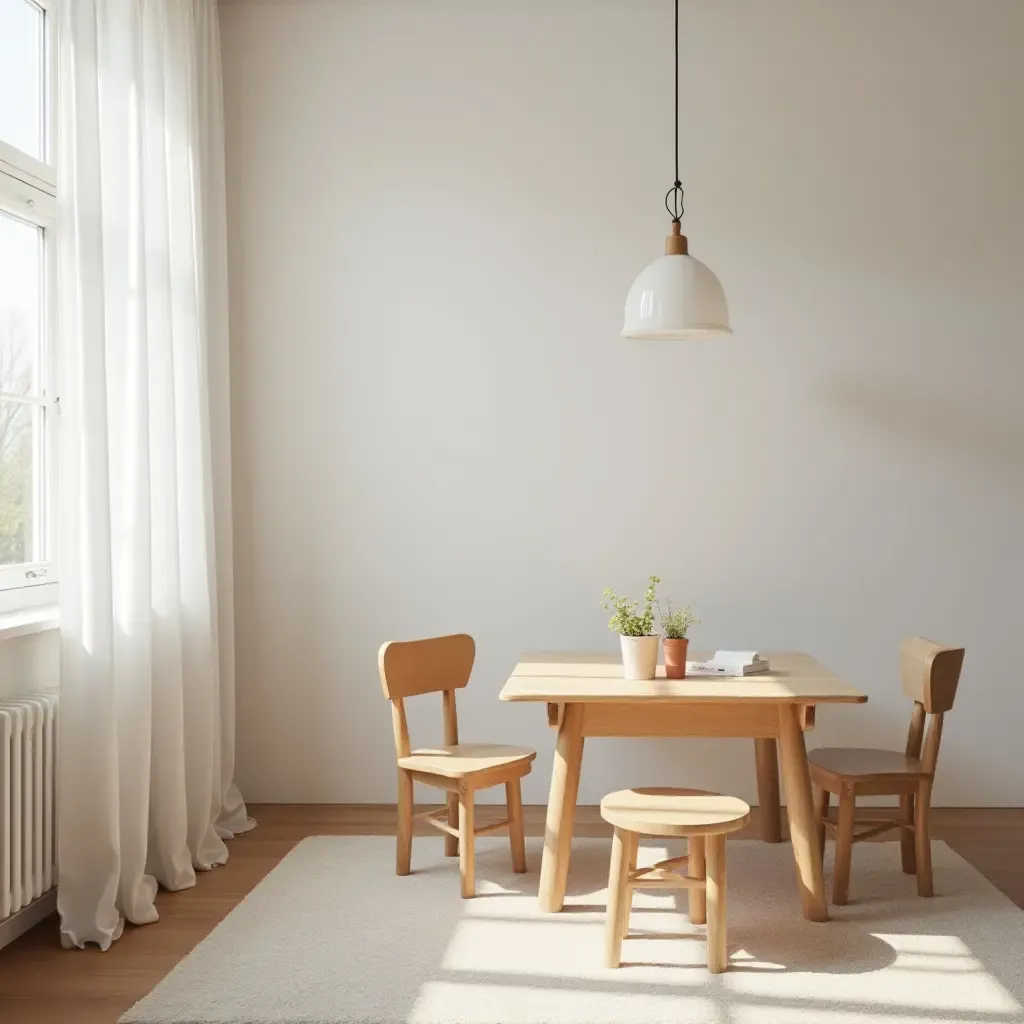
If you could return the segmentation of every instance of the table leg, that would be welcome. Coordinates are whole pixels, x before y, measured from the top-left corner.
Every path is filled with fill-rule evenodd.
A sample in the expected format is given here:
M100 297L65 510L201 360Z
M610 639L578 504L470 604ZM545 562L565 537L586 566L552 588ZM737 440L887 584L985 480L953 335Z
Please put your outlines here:
M556 745L547 813L543 854L539 885L539 906L543 912L556 912L562 909L566 888L583 748L582 723L584 705L577 703L565 705Z
M800 725L799 705L782 703L779 707L781 758L787 798L787 812L791 839L796 866L798 884L804 916L811 921L828 921L828 913L825 895L821 857L815 821L810 776L803 733Z
M780 798L777 744L775 738L755 738L754 743L758 793L761 839L767 843L780 843L782 839Z

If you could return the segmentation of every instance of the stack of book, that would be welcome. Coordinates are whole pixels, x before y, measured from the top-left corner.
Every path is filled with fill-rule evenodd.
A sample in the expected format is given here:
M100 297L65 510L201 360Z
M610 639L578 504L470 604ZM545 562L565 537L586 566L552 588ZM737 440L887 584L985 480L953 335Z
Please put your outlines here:
M769 671L770 663L755 651L742 651L718 650L710 660L702 661L688 661L686 667L687 675L745 676Z

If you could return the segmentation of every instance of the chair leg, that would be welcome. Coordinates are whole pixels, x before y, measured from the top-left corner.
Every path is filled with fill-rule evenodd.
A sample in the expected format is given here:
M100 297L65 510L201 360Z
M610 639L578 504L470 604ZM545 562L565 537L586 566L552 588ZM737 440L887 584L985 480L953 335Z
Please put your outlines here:
M519 777L505 783L509 835L513 868L514 873L523 873L527 871L521 791Z
M634 891L633 887L627 886L623 897L624 907L621 916L621 935L623 940L628 936L630 915L631 916ZM625 837L628 842L627 855L627 874L636 870L639 840L639 834L631 832L626 832Z
M411 853L413 833L413 779L406 770L398 769L398 792L396 841L396 874L400 876L408 875L411 870Z
M625 907L627 886L630 836L627 832L616 827L614 831L609 873L607 913L605 927L605 962L607 967L616 968L620 966L623 932L622 915Z
M900 797L901 818L900 834L902 869L906 874L915 874L917 869L916 862L914 829L915 811L915 797L911 794L907 794Z
M453 792L449 792L446 799L447 805L447 821L449 826L457 829L459 824L459 806L458 795ZM459 839L454 835L446 833L444 839L444 851L446 857L454 857L458 855L459 849Z
M823 859L824 855L826 836L826 828L824 822L829 813L831 801L831 793L822 786L813 785L812 789L819 848Z
M707 879L705 837L701 835L692 835L687 838L688 848L688 875L692 878ZM707 924L707 910L706 889L693 887L688 890L689 916L692 924Z
M461 889L462 898L467 899L475 896L475 851L474 794L472 788L459 786L458 795L459 819L459 846Z
M837 828L835 846L833 901L834 905L846 905L848 898L852 857L855 793L852 787L843 785L838 796Z
M915 798L915 829L914 833L918 888L919 897L933 897L933 884L929 822L930 812L930 784L924 783L919 788Z
M705 836L707 876L707 962L709 971L715 974L724 972L728 966L726 923L727 899L726 838L723 833Z

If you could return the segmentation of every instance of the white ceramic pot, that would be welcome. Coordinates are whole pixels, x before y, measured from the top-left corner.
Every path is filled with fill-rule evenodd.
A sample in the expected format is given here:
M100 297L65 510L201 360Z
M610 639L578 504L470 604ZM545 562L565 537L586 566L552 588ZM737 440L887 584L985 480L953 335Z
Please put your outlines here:
M659 635L636 637L620 635L625 679L633 680L651 680L655 678L658 657Z

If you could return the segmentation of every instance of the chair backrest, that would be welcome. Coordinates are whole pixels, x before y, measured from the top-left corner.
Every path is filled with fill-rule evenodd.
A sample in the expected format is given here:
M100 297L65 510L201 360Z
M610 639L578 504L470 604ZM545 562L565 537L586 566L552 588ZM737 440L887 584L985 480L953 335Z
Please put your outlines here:
M965 652L963 648L946 647L920 637L910 637L901 642L900 664L903 693L914 701L906 748L906 756L921 760L922 767L928 774L934 774L940 745L944 714L953 707ZM927 734L925 734L926 715L928 719Z
M380 680L385 696L391 701L395 746L398 759L410 754L410 742L404 704L405 698L440 691L442 695L444 742L448 746L459 743L455 701L455 690L468 685L475 657L475 641L466 633L413 641L387 642L380 647L378 657Z
M379 650L378 660L381 683L386 697L391 700L464 687L468 684L475 657L475 641L466 633L447 636L411 641L394 641L383 644Z
M910 637L902 642L900 652L901 677L904 694L922 705L928 714L939 714L950 710L953 706L965 653L963 648L946 647L920 637Z

